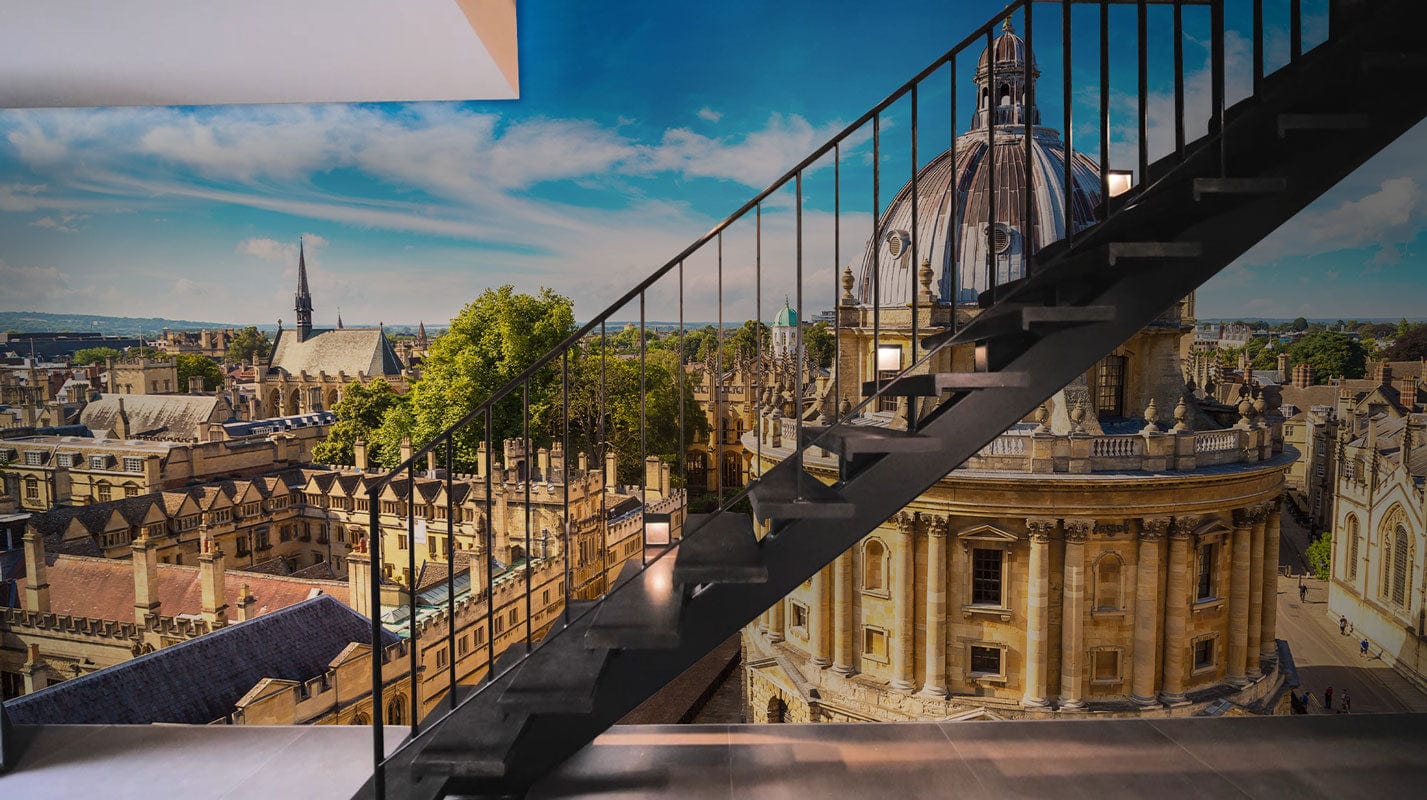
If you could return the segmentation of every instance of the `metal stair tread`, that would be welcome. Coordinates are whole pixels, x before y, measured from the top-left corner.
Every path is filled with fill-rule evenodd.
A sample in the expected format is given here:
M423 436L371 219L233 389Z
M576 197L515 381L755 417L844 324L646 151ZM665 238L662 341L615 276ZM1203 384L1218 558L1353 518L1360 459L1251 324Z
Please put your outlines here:
M1206 195L1258 195L1287 191L1287 179L1280 177L1201 177L1194 179L1193 188L1194 200L1199 201Z
M585 614L563 629L553 628L539 648L521 663L497 702L504 707L518 707L529 713L590 713L593 709L593 695L599 679L610 657L609 649L587 647L583 637L593 614Z
M410 769L417 774L469 778L499 778L505 775L508 757L514 744L528 726L529 715L519 710L506 710L493 705L471 703L469 713L456 714L442 732L442 738L423 747L412 760Z
M836 490L803 471L794 460L787 460L778 466L791 465L792 469L776 467L755 483L750 489L748 495L755 517L763 521L802 519L843 519L853 516L855 509Z
M636 561L627 561L621 571L619 583L596 607L584 637L586 646L592 648L629 649L650 649L676 647L679 642L678 621L683 599L682 586L673 579L675 556L665 556L643 567Z
M1286 113L1278 115L1278 134L1281 139L1292 131L1348 131L1366 129L1370 124L1370 117L1364 113Z
M764 583L768 578L768 571L761 555L753 527L752 519L749 515L724 511L716 514L689 514L684 523L685 537L680 542L677 550L673 577L675 581L691 585L711 582Z
M917 453L934 451L942 445L934 439L913 433L869 425L859 425L821 426L805 425L802 429L804 447L816 445L849 459L863 455L876 455L897 452Z
M993 307L974 320L978 339L1000 335L1024 333L1042 329L1113 321L1117 309L1110 306L1090 305L1066 305L1010 304L1004 312L999 312ZM922 347L927 350L935 349L959 334L960 330L950 330L922 339Z
M1107 256L1109 264L1114 267L1120 260L1155 259L1186 259L1197 258L1202 255L1202 246L1197 242L1112 242L1107 247Z
M995 372L946 372L903 376L881 383L880 390L883 395L902 396L935 397L949 391L956 392L1008 388L1024 388L1030 385L1031 376L1023 372L999 371ZM871 396L879 391L878 382L863 383L863 396Z

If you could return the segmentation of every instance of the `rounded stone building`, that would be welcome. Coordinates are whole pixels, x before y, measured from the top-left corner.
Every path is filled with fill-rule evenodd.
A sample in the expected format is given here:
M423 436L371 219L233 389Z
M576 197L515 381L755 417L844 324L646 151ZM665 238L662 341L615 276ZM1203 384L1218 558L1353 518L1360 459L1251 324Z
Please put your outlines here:
M743 636L751 721L900 720L1079 713L1184 714L1223 700L1250 711L1271 712L1283 695L1275 635L1279 501L1292 451L1283 451L1280 421L1264 417L1264 401L1244 395L1236 407L1198 402L1184 379L1183 361L1193 330L1192 297L1166 312L762 616ZM978 188L985 180L1014 186L1020 160L998 158L994 175L972 154L984 105L956 150L929 163L918 182L918 225L911 227L909 187L890 206L856 276L847 268L837 312L841 332L835 382L822 381L795 412L810 420L859 404L858 386L877 377L889 348L902 348L902 365L913 363L913 313L919 337L962 324L980 309L952 301L988 287L967 264L985 263L987 237L974 235ZM792 454L792 405L767 402L756 409L759 425L742 436L755 475ZM1092 222L1099 183L1092 164L1076 157L1075 225ZM1054 188L1036 199L1035 240L1043 245L1064 233ZM906 428L908 415L931 411L891 398L864 414L862 424ZM1037 130L1036 164L1050 186L1061 173L1056 132ZM1019 77L1015 59L1027 57L1020 39L1007 30L996 41L997 73ZM939 351L925 368L932 372L973 370L974 350L960 346ZM1014 256L1022 233L1024 203L1011 202L998 213ZM1018 120L1021 85L1010 79L995 95L1001 121ZM814 450L804 454L806 468L831 484L839 474L836 455ZM881 281L878 331L874 334L870 292L875 266ZM1017 278L1024 262L1010 258L997 281ZM913 251L922 263L914 272L902 257ZM952 216L951 187L961 187Z

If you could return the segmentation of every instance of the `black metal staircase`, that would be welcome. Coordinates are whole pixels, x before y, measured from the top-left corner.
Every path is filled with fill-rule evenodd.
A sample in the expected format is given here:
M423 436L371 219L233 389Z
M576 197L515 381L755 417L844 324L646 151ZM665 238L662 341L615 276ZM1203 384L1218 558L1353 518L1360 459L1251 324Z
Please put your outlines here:
M800 426L797 442L841 455L842 481L829 487L806 472L797 458L786 459L714 513L688 517L681 540L647 565L631 564L601 601L576 601L537 646L513 648L497 660L493 678L472 690L461 688L455 708L429 721L393 755L382 759L363 796L402 798L516 795L775 603L1121 343L1223 268L1427 115L1427 82L1421 81L1427 6L1418 0L1334 1L1329 40L1299 54L1299 3L1292 2L1293 60L1274 73L1255 76L1255 93L1211 118L1209 134L1150 164L1131 194L1113 199L1101 223L1041 250L1028 277L983 294L984 311L964 327L924 339L925 355L894 380L866 384L869 400L888 395L931 398L936 405L907 432L850 425L847 417L822 426ZM977 373L915 374L940 347L976 345ZM1069 9L1071 3L1018 1L969 36L948 57L988 40L990 31L1010 13ZM1180 14L1207 4L1218 41L1224 36L1222 3L1173 2L1177 31ZM618 307L676 268L715 234L709 234L633 291ZM849 129L853 132L941 65L943 58ZM1262 64L1262 4L1253 2L1256 64ZM1222 40L1216 42L1215 97L1222 104L1224 75ZM426 447L446 450L457 428L479 423L479 412ZM610 317L607 311L564 345L566 351ZM725 510L746 494L753 516ZM808 161L769 189L799 182ZM836 151L847 132L812 157ZM734 216L759 208L766 191ZM523 377L564 355L557 350ZM517 391L519 379L489 403Z

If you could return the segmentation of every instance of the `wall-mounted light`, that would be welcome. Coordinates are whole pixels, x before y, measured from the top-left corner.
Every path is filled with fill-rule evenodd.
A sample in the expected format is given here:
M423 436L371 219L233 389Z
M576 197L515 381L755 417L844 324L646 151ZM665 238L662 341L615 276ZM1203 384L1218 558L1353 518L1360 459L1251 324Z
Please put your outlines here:
M902 368L902 348L897 345L880 345L877 350L876 368L880 372L900 372Z
M645 513L644 518L644 545L649 546L668 546L671 542L671 515L667 513Z
M1108 170L1107 177L1109 197L1117 197L1128 192L1133 186L1134 172L1127 170L1112 170Z

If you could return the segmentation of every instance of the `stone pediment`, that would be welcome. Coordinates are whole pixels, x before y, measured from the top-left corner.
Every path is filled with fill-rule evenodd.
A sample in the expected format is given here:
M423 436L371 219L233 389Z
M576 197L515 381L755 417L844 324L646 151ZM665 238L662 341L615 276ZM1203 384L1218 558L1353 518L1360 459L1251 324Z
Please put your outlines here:
M1222 521L1216 519L1207 521L1194 530L1194 536L1199 539L1215 536L1232 534L1233 528Z
M958 533L957 538L962 541L974 541L991 542L1007 544L1020 541L1020 537L991 525L981 524Z

